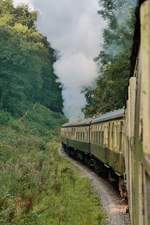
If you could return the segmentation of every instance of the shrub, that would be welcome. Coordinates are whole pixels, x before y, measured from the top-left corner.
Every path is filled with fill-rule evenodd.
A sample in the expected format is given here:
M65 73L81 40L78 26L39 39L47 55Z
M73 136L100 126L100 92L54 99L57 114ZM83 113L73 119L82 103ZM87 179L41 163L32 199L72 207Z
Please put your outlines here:
M9 122L12 118L10 114L10 113L2 111L0 111L0 125L5 125L9 123Z

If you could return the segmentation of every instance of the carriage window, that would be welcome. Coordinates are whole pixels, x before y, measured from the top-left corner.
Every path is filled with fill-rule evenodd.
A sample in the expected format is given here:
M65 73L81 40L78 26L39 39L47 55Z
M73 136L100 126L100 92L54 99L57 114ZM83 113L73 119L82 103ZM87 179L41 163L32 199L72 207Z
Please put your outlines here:
M104 143L104 126L103 129L101 132L101 144L103 147Z
M101 131L99 133L100 138L99 139L99 143L102 147L103 146L104 140L104 133L105 132Z
M86 133L86 139L88 142L88 130Z
M100 144L100 131L98 131L98 144Z
M120 127L120 132L119 137L120 135L119 142L119 149L121 150L122 149L122 145L123 135L123 122L121 122Z
M104 132L103 130L104 134L104 138L103 143L106 148L106 129L104 125Z
M95 131L93 131L93 143L95 143Z
M95 143L95 131L93 131L93 143Z
M82 140L84 140L84 132L82 132Z
M119 129L118 125L118 123L115 127L115 148L118 152L119 140L119 136L118 127Z
M96 144L98 144L98 131L96 131Z
M93 131L93 143L95 143L95 131Z
M94 131L92 131L92 141L94 144Z
M97 144L99 144L99 131L97 131Z
M110 122L108 125L108 149L110 146Z
M92 143L94 143L94 131L92 131Z
M111 146L113 150L114 146L114 122L112 125L111 137L112 139L112 146Z
M78 141L78 132L76 132L76 138Z
M91 134L91 141L93 144L93 132L92 130L90 136Z
M95 145L97 142L97 131L95 131Z
M120 125L121 127L120 123L117 127L117 148L119 151L120 147Z
M96 143L96 131L94 131L94 143Z
M101 135L102 132L100 130L99 135L99 144L101 145L102 140L100 139L102 138Z
M99 144L99 131L97 131L97 144Z
M101 131L99 131L99 143L101 146Z
M84 135L84 139L86 142L87 138L87 131L85 129Z
M100 126L98 129L98 143L100 146Z
M108 147L108 126L105 126L105 146Z

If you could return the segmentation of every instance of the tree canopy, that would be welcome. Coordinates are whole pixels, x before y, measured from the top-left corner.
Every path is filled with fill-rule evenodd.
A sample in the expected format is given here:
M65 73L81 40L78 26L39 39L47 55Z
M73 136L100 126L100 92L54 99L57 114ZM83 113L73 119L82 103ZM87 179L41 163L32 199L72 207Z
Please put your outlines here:
M103 36L104 43L103 44L103 50L99 54L96 60L99 70L99 75L96 81L96 87L88 87L84 89L87 104L83 110L86 116L91 116L97 114L102 113L124 107L126 102L128 87L128 82L130 74L130 59L132 47L133 40L134 22L134 17L135 1L132 2L127 0L123 1L121 0L117 1L111 0L102 0L99 2L101 9L98 13L106 20L107 24L106 28L104 29Z
M62 112L63 105L62 92L62 87L54 70L53 66L56 60L56 53L47 40L42 34L37 31L36 27L37 13L34 11L29 11L28 6L22 5L15 8L13 5L11 0L0 0L0 109L11 113L15 116L22 116L28 108L33 106L36 102L56 112Z

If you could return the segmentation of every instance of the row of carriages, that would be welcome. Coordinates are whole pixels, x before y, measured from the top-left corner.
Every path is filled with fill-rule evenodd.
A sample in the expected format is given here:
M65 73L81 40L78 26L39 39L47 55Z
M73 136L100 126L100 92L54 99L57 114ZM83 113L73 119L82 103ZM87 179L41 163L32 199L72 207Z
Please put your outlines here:
M113 112L110 112L97 118L93 119L88 119L81 122L75 123L69 123L64 125L62 129L62 140L65 145L71 147L75 150L79 150L87 154L91 154L98 159L103 161L107 166L111 166L117 174L123 175L124 171L124 162L122 150L123 140L124 130L123 132L124 114L124 109L120 109L122 110L117 110Z
M94 118L87 119L80 122L70 123L64 125L61 130L62 145L71 151L78 152L94 157L101 162L107 167L111 168L118 177L123 179L127 189L130 215L131 219L131 225L150 225L150 0L139 0L138 17L135 32L135 41L133 50L132 63L133 71L129 83L128 94L128 98L125 110L123 109L107 113Z

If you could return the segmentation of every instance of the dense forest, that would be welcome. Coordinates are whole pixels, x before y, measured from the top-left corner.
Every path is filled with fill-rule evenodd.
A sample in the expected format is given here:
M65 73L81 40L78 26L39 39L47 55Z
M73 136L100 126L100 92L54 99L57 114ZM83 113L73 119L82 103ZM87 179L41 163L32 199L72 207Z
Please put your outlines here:
M135 10L136 0L132 1L128 0L123 1L121 0L117 1L113 0L99 0L100 9L98 13L105 19L107 25L103 33L103 41L104 39L103 47L98 56L95 60L98 66L99 74L94 87L93 86L84 88L83 92L85 93L87 104L83 110L86 117L95 115L124 107L126 103L128 88L128 83L130 75L131 65L131 55L132 49L134 28L135 18Z
M63 105L62 92L61 94L62 88L54 71L53 65L57 58L55 50L50 45L45 37L37 31L36 26L37 13L29 11L27 6L19 6L14 8L11 0L4 1L0 0L0 5L0 110L11 113L14 116L21 116L36 103L40 104L55 112L62 112Z

